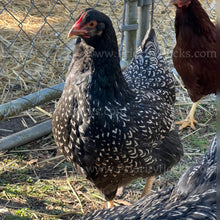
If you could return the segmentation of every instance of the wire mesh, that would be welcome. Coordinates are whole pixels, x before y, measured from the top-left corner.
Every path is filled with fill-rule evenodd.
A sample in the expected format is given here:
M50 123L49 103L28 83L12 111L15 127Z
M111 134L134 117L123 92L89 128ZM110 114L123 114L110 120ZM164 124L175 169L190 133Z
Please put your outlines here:
M75 41L72 39L67 39L67 34L74 22L74 19L83 8L94 7L99 10L110 16L116 30L118 40L120 48L120 54L122 54L124 36L121 30L121 25L125 23L125 6L126 0L122 1L116 0L94 0L90 1L84 0L55 0L45 1L41 0L35 1L20 0L18 1L12 0L0 1L0 31L1 29L0 39L0 105L25 96L64 81L65 77L71 58L73 46ZM174 22L175 12L175 7L169 5L169 0L154 0L153 15L152 23L156 32L161 51L166 57L171 67L172 65L172 51L175 44ZM215 6L215 0L201 0L203 6L210 16L214 23L216 19Z
M0 40L0 48L1 52L0 57L0 94L1 100L0 104L22 97L29 94L54 85L64 80L67 69L71 59L71 55L74 43L73 39L67 39L67 34L74 22L74 19L83 8L94 7L102 11L111 17L119 39L120 41L121 35L119 29L122 22L123 2L115 0L113 1L105 0L107 1L69 1L65 0L47 1L25 1L27 0L13 1L0 1L0 27L1 31Z

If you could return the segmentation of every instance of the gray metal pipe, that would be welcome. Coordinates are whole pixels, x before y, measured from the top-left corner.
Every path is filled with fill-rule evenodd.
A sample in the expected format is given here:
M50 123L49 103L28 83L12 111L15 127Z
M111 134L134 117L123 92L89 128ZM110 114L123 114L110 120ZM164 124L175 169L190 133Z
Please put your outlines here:
M138 27L137 42L137 47L141 45L142 40L143 40L145 35L149 28L150 20L150 7L152 3L152 0L139 0L138 3L138 23L139 29Z
M22 98L0 105L0 121L10 116L15 115L21 112L38 105L43 104L49 101L60 97L62 93L64 87L64 83L61 83L46 89L44 89L38 92L33 93Z
M0 139L0 151L6 150L26 144L34 140L46 135L50 134L52 129L52 125L51 121L52 121L51 119L46 121L32 127L16 133L8 136L4 138Z
M127 0L126 4L125 21L125 26L121 29L125 31L125 59L128 63L132 59L135 54L136 50L136 38L138 25L137 24L137 1L135 0Z

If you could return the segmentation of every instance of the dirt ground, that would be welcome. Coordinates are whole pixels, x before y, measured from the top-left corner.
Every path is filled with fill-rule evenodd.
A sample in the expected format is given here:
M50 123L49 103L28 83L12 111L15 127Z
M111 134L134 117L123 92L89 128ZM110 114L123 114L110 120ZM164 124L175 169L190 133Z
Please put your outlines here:
M0 216L5 219L76 219L93 210L105 208L105 200L98 190L89 182L75 172L71 165L67 162L63 156L57 149L53 139L52 134L30 143L0 154ZM197 108L196 117L199 121L195 131L188 129L179 132L183 145L185 154L180 163L164 174L157 177L153 186L153 191L157 191L164 187L172 184L176 184L179 178L184 171L198 160L203 155L216 131L216 103L214 98L209 98L203 101L202 108ZM146 181L143 179L139 179L124 188L122 195L116 198L116 205L124 205L120 203L123 200L129 203L133 203L139 199ZM0 122L0 129L7 123L8 129L16 131L20 128L24 128L19 124L22 118L15 118L5 122ZM191 105L183 106L176 105L176 113L177 117L185 116ZM30 121L25 117L26 122ZM31 121L29 125L33 125Z

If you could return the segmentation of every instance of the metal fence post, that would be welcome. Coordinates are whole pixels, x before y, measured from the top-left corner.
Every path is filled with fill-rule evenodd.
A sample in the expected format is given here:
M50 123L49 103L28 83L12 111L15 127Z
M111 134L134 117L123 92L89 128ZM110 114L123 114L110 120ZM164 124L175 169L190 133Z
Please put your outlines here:
M125 21L125 25L122 25L122 31L125 31L125 54L124 59L128 62L130 62L136 51L136 38L138 26L137 21L137 0L127 0L126 3Z
M141 46L140 45L146 33L149 28L150 18L150 10L149 10L152 3L152 0L138 0L138 26L139 24L137 39L137 46Z

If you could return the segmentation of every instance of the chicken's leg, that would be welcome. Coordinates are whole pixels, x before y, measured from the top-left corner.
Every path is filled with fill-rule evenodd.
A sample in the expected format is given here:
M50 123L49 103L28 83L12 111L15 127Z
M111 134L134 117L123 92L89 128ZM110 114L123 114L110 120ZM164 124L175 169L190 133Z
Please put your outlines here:
M107 208L111 208L114 207L114 200L110 200L112 201L107 201Z
M193 129L195 129L194 123L198 123L197 122L194 118L195 111L198 105L200 100L194 103L193 104L189 113L187 117L186 118L186 119L176 122L174 123L177 124L182 125L179 128L179 130L181 130L186 127L189 126Z
M151 176L147 178L147 181L143 190L141 197L145 196L146 195L151 193L152 186L155 178L155 176Z

